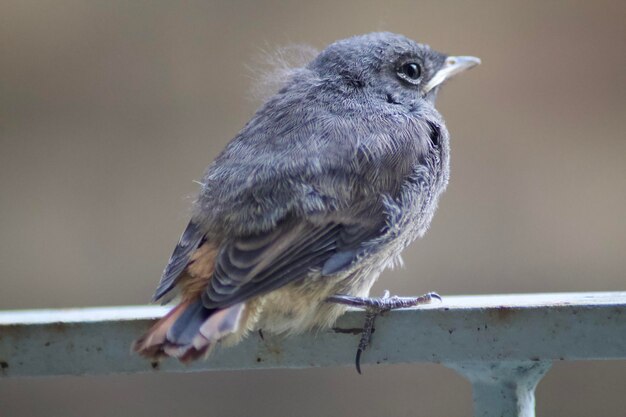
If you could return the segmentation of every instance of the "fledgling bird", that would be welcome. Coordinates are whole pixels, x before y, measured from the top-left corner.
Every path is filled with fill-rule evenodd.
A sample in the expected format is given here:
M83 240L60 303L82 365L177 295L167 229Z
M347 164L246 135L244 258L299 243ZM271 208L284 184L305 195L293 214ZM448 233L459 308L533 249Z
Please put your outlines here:
M134 343L134 349L146 357L172 356L186 362L200 357L218 342L231 346L253 330L291 334L331 326L349 305L373 306L382 309L406 305L398 298L366 299L372 285L384 269L398 261L401 251L427 230L449 177L449 137L444 121L433 105L442 82L480 62L476 57L449 57L398 34L373 33L334 42L305 66L294 71L278 92L268 100L207 169L191 218L162 275L153 300L168 300L179 293L181 302ZM431 300L430 295L414 299L414 304Z

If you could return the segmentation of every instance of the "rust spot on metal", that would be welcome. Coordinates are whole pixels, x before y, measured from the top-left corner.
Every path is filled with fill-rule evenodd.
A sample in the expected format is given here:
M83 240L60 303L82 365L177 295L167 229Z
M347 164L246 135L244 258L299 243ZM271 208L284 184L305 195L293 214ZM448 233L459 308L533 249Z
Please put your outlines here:
M496 309L495 314L497 320L504 321L508 320L514 313L514 309L513 309L509 307L501 306Z
M50 328L53 333L57 333L64 334L68 329L68 324L60 322L56 322L58 323L52 323L50 327Z
M362 328L341 328L333 327L332 329L335 333L344 334L360 335L364 332Z

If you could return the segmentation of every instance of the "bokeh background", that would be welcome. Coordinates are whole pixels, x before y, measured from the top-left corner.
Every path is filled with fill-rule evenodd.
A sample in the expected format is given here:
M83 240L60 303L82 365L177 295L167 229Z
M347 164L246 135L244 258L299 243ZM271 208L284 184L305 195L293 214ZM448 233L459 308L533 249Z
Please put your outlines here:
M626 2L604 1L443 2L439 1L259 1L252 2L84 1L4 1L0 6L0 309L140 304L148 301L168 257L187 220L190 202L205 167L242 126L260 103L250 97L260 74L259 56L275 47L303 43L320 48L337 39L374 30L396 31L450 53L480 56L484 65L447 84L438 102L452 136L452 178L428 236L405 252L406 268L386 273L373 291L413 294L436 290L442 294L626 290ZM428 363L407 366L370 367L359 377L352 368L11 380L0 380L0 416L264 416L287 415L312 416L471 416L471 386L449 369ZM557 363L538 388L538 416L626 416L626 364L618 362Z

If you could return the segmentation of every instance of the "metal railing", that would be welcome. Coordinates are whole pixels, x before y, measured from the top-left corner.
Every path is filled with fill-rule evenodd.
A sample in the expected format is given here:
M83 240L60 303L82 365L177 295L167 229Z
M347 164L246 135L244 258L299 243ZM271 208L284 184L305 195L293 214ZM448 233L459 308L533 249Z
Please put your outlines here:
M626 359L626 292L609 293L571 293L471 296L447 296L442 303L390 312L377 319L375 338L360 360L363 365L423 362L440 363L458 371L472 382L475 416L534 416L534 389L553 361L576 360ZM352 310L340 318L335 328L322 332L290 337L252 335L235 347L218 351L208 360L184 366L175 361L151 362L130 353L130 342L167 311L167 307L133 306L56 310L0 311L0 378L150 372L185 372L218 370L354 366L354 356L364 318L364 312Z

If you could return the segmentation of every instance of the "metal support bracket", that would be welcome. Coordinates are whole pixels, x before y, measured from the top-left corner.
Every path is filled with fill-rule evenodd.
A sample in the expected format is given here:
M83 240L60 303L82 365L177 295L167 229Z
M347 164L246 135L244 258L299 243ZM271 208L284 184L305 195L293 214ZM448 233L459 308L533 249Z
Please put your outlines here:
M535 417L535 388L543 376L547 373L552 363L548 361L515 361L511 362L476 362L448 364L447 366L455 370L472 382L474 410L474 417Z

